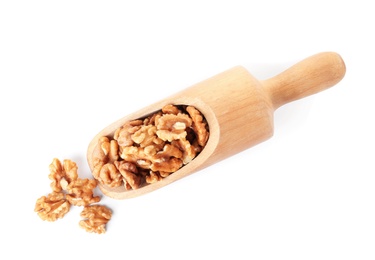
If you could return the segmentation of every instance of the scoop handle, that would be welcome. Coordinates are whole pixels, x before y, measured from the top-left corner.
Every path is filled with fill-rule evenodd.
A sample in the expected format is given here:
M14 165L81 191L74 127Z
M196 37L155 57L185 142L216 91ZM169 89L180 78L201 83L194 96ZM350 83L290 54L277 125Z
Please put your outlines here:
M304 59L276 76L262 82L266 92L267 92L275 109L285 104L319 92L333 86L343 78L346 72L346 67L344 62L340 55L334 52L322 52Z

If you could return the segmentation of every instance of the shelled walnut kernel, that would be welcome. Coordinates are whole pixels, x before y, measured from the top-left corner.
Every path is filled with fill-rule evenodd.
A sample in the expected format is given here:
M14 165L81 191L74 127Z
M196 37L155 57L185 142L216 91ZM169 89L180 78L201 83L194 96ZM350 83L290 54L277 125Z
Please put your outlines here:
M100 183L109 187L117 187L124 186L126 190L137 189L145 185L159 181L173 173L190 162L200 153L207 143L209 136L209 127L203 115L194 106L176 105L168 104L158 111L144 118L133 120L126 123L121 127L116 130L113 136L104 136L98 139L98 143L93 153L93 169L92 173L95 179Z
M45 196L43 196L38 199L37 200L35 207L35 211L37 212L39 217L43 220L44 220L52 222L64 217L66 213L68 213L70 209L70 204L65 198L64 194L61 192L53 192Z
M106 230L105 227L108 222L111 218L112 216L112 212L106 206L102 205L87 205L89 206L85 206L80 215L84 219L79 222L79 225L88 232L92 233L96 233L100 234L105 233Z

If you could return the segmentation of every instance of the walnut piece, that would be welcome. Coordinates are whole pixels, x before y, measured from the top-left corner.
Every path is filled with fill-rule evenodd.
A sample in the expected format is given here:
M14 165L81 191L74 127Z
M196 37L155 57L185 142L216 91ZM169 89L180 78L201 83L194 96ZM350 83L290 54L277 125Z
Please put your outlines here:
M112 217L112 213L110 209L103 205L90 205L84 207L80 215L84 219L79 222L80 227L91 233L96 233L101 234L106 232L106 225Z
M186 164L193 160L196 156L199 148L197 150L197 143L191 144L188 140L184 139L180 139L182 140L174 140L172 143L172 145L176 147L181 151L182 151L182 159L184 164Z
M193 128L197 136L197 140L199 145L203 147L204 147L208 139L209 135L207 128L207 124L206 124L202 115L195 107L189 106L185 109L190 115L192 119L193 123Z
M70 185L67 186L67 191L66 198L70 203L71 204L77 206L86 206L90 204L95 203L100 201L100 197L98 196L94 196L94 189L95 189L97 185L97 181L94 179L78 179L68 184Z
M187 133L185 128L189 128L191 126L192 122L191 118L186 114L185 114L180 113L176 115L172 114L166 114L162 116L156 120L156 125L157 129L158 129L156 133L159 138L165 141L169 141L170 142L174 140L182 139L186 138Z
M68 213L70 209L70 204L65 198L64 194L61 192L53 192L45 196L43 196L38 199L37 199L34 210L42 220L53 222L59 219L64 217L66 213Z
M66 186L68 184L72 181L76 180L78 178L78 174L77 172L78 168L75 162L72 161L67 159L63 161L63 164L61 164L61 161L56 158L54 158L52 162L49 166L50 172L49 177L52 181L50 185L51 185L52 190L55 192L61 192Z
M93 153L93 176L101 184L111 187L117 187L124 185L125 189L137 189L145 185L159 181L173 173L193 160L202 150L205 146L209 137L209 131L207 123L202 114L193 106L176 105L168 104L161 109L144 118L134 120L126 123L121 127L115 130L113 137L108 136L104 136L98 139L98 143Z
M103 165L101 169L100 170L99 177L98 175L97 180L101 183L109 186L110 187L118 187L122 185L122 176L121 174L114 164L110 163L106 163L108 164Z
M133 144L133 140L132 140L131 136L140 129L140 125L142 125L142 120L134 120L132 121L127 123L122 126L121 128L117 129L114 135L114 139L117 140L118 144L121 146L129 146Z
M99 180L100 180L101 169L105 164L110 163L110 164L118 160L119 155L118 152L119 148L118 144L116 140L109 140L109 138L105 137L101 137L98 142L98 144L95 150L94 149L95 157L93 164L94 168L94 169L92 173L94 177L95 178Z
M165 105L162 109L162 112L165 114L172 114L176 115L182 112L181 111L179 108L171 104L169 104Z
M136 165L130 162L122 161L118 161L114 163L119 170L124 179L125 188L128 189L135 189L139 188L142 183L142 175L139 175L138 172Z
M156 182L162 180L162 176L159 173L150 171L150 172L146 177L146 182L149 184L155 183Z

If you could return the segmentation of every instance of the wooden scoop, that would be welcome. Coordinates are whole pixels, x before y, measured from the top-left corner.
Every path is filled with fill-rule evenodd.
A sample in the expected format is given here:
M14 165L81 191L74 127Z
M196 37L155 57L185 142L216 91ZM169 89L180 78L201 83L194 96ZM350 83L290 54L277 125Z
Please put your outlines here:
M167 104L184 105L190 105L195 107L203 114L207 121L210 133L209 140L200 154L189 163L162 180L134 190L127 190L123 187L111 188L104 185L98 185L105 195L117 199L122 199L134 197L153 191L222 160L251 147L271 137L274 131L273 120L274 111L279 107L289 102L311 95L335 85L344 77L346 69L343 60L336 52L322 52L305 59L276 76L266 80L260 81L253 77L245 68L238 66L228 70L184 90L136 112L122 118L108 126L98 133L89 144L87 154L88 163L91 170L93 170L93 153L100 137L105 136L112 137L116 129L131 120L142 118L160 109Z

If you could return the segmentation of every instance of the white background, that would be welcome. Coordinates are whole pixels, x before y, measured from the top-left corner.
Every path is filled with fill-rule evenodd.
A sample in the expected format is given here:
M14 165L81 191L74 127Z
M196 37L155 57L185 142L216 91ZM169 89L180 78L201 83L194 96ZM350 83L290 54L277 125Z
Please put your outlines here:
M375 172L374 157L375 137L373 96L374 90L374 32L375 18L371 1L288 1L76 1L5 1L0 1L0 19L1 177L1 259L20 259L23 255L35 259L230 259L375 259ZM86 160L86 149L93 136L111 122L236 65L244 65L257 79L265 79L275 75L302 59L321 51L336 51L346 62L347 72L343 80L328 90L281 107L275 113L275 135L267 141L155 192L130 200L114 200L104 196L100 202L113 209L113 217L102 235L87 233L78 226L81 208L74 207L64 218L52 223L42 221L34 211L36 199L50 192L49 166L53 158L70 159L78 163L80 177L91 177Z

